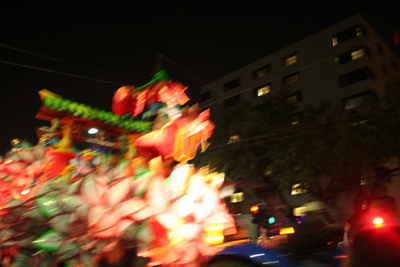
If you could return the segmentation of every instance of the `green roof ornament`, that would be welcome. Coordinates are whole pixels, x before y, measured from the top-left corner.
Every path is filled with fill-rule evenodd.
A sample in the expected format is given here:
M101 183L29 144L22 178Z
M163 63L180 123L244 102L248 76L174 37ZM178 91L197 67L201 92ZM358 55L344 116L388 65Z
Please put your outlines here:
M157 72L153 77L147 84L143 85L142 86L135 89L135 91L139 91L142 90L148 86L159 81L166 80L172 80L172 79L167 73L165 70L161 70Z

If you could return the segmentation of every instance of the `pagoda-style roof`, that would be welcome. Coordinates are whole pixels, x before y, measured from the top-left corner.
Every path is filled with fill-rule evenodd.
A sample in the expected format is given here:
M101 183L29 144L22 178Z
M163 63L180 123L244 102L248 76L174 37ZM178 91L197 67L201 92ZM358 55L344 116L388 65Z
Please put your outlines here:
M130 114L128 114L121 116L116 115L109 111L102 110L80 103L67 99L48 90L44 89L38 92L43 103L42 104L35 118L53 122L54 119L59 119L60 124L63 125L71 123L82 131L92 128L96 128L105 132L110 137L117 140L124 132L126 135L141 134L151 131L152 122L131 119ZM37 129L37 136L40 137L46 133L51 133L55 135L61 135L61 131L54 130L47 127L41 127ZM99 143L92 139L79 134L74 134L74 139L79 141ZM113 142L102 142L103 146L115 148L119 149L119 145Z

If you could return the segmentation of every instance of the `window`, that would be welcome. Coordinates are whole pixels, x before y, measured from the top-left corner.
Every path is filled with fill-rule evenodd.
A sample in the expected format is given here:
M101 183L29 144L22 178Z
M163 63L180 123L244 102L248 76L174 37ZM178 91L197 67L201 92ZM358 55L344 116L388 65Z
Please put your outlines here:
M231 136L230 137L230 138L228 142L228 144L230 144L240 141L240 139L239 135L233 135Z
M356 50L352 52L351 51L351 56L352 60L353 60L363 57L365 55L365 51L362 47L361 49Z
M360 107L361 106L367 104L375 98L374 94L370 91L367 91L362 93L347 97L342 100L344 106L344 110L349 110Z
M286 67L287 66L291 65L297 62L298 60L298 56L296 52L295 54L293 54L289 56L282 58L282 65Z
M271 83L268 83L257 87L253 89L253 97L259 97L267 94L271 92Z
M354 26L341 32L332 37L332 45L335 46L336 46L341 43L358 36L365 34L361 26L357 25L358 26Z
M230 202L232 203L236 203L241 202L244 200L244 193L242 192L235 192L237 193L233 193L231 196Z
M342 75L338 77L339 88L340 87L342 87L358 82L369 78L374 79L374 77L373 73L369 68L365 67Z
M301 91L296 91L298 92L295 92L289 95L286 100L288 104L295 104L301 101Z
M237 78L233 80L224 84L223 87L223 91L226 92L240 86L240 78Z
M366 53L366 52L365 48L357 48L339 55L335 57L336 66L337 65L341 65L356 59L363 57Z
M262 67L258 69L257 69L252 72L252 78L253 80L264 76L271 72L271 70L270 65L267 65Z
M212 95L212 93L213 92L210 91L206 92L202 94L201 93L200 100L201 102L211 99Z
M293 209L293 212L294 216L298 217L302 216L306 216L307 214L307 208L305 207L297 207Z
M305 189L305 186L300 184L296 184L292 186L292 188L291 195L295 195L307 193L308 191L306 187Z
M300 119L297 117L293 117L291 123L292 126L296 125L300 123Z
M291 124L292 126L295 125L299 124L302 117L302 114L301 113L297 113L299 114L292 115L291 120Z
M295 73L290 74L282 78L283 82L283 85L289 85L299 81L299 72L295 72Z

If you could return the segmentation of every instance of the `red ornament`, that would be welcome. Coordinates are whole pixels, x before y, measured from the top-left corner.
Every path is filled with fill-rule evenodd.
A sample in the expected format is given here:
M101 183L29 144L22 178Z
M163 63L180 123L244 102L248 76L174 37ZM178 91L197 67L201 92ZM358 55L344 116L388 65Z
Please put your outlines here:
M121 116L133 110L133 106L134 98L132 94L133 86L123 86L117 90L114 95L112 102L112 112L117 115Z
M190 100L184 92L187 88L187 86L183 86L183 85L177 82L173 81L166 83L159 91L158 94L158 101L166 103L168 107L171 107L180 104L178 105L183 105Z

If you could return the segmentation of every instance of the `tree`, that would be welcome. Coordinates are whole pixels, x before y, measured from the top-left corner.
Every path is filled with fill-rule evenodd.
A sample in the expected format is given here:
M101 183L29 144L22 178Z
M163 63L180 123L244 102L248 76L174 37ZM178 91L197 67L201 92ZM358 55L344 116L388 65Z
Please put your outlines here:
M334 207L340 195L348 193L354 194L361 189L361 183L368 185L374 181L376 170L392 157L400 155L400 126L398 122L400 109L396 106L396 94L392 94L385 108L373 99L360 108L345 112L326 103L318 107L305 107L302 111L302 119L299 124L291 125L293 114L297 114L295 106L287 104L284 92L270 98L259 108L252 108L250 104L243 102L228 106L220 105L212 109L211 119L217 125L210 141L211 145L206 152L198 156L199 165L208 164L219 171L225 172L227 181L249 181L267 186L270 193L278 194L285 203L281 190L296 184L306 187L311 195ZM392 92L398 92L398 83L387 89Z

